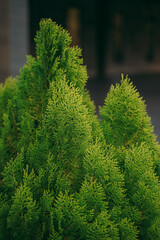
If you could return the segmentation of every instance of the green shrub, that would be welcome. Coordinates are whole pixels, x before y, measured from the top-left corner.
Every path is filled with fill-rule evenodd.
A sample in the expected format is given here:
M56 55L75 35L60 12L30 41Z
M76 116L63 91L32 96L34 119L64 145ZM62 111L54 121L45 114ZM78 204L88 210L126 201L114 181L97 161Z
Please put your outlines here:
M154 134L150 119L146 111L146 105L133 85L127 77L124 79L122 74L121 84L111 87L110 91L106 97L104 106L100 109L101 123L107 146L106 151L107 153L111 147L112 149L113 159L116 159L120 168L124 175L124 179L127 198L132 206L136 206L141 213L140 218L139 233L140 239L159 239L152 236L151 231L155 228L159 229L160 225L158 220L160 216L160 193L159 189L160 165L160 149L158 143ZM151 227L153 223L154 227ZM149 229L150 235L148 232Z
M37 57L28 56L26 65L21 71L18 79L7 79L5 85L0 87L0 102L1 106L0 115L0 222L0 239L5 240L32 239L39 240L52 239L61 240L84 239L88 240L95 239L131 240L140 239L160 239L160 190L159 185L160 153L159 146L154 135L150 120L146 112L144 103L128 79L122 79L121 84L111 88L106 98L104 107L100 109L101 120L95 115L94 104L90 99L89 93L85 89L87 78L87 73L81 57L81 50L77 47L70 47L71 39L68 33L49 19L40 21L40 29L35 38Z
M123 74L121 84L117 84L114 88L113 84L105 100L104 106L100 108L100 115L102 119L102 125L104 136L105 136L106 144L111 144L117 148L121 147L127 149L134 145L139 145L144 142L148 147L151 151L154 163L158 176L160 176L160 149L157 141L154 132L150 117L147 114L145 102L143 100L140 96L136 89L130 81L130 80L127 76L124 80Z

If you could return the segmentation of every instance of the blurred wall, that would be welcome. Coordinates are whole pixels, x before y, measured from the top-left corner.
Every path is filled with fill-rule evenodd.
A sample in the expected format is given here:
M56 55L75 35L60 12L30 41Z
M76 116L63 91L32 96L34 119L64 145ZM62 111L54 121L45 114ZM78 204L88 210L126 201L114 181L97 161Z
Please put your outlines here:
M0 0L0 82L4 82L7 76L17 76L19 73L19 69L22 68L26 61L26 55L29 51L29 25L28 4L28 0Z
M15 76L19 74L19 70L24 64L26 60L26 54L30 54L35 55L34 37L39 27L39 22L41 18L51 18L58 23L69 30L73 38L73 43L77 44L82 47L84 61L87 66L89 76L92 78L98 78L100 79L105 77L120 76L121 72L130 74L135 73L139 74L148 73L160 73L160 1L152 0L153 1L137 0L132 1L122 0L61 0L57 1L49 0L0 0L0 82L3 82L8 75Z
M9 37L9 0L1 0L0 3L0 82L4 81L5 78L9 75L10 71L10 54Z
M9 24L10 22L9 28L10 48L10 73L13 77L19 74L19 69L22 68L26 61L26 56L29 52L29 17L28 0L10 0L9 3L10 3L9 10Z

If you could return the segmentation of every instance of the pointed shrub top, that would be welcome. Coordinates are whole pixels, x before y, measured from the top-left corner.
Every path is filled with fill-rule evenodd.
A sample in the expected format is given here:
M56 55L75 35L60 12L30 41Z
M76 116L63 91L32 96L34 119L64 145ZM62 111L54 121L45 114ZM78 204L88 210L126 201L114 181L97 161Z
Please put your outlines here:
M71 42L71 38L68 32L54 22L50 19L43 19L40 23L40 29L37 33L36 38L35 36L36 48L37 60L40 61L45 70L45 74L49 82L54 80L51 78L59 72L56 70L60 69L65 72L68 83L72 82L76 86L82 90L84 88L87 78L87 74L86 67L82 65L83 63L82 55L81 50L78 46L74 47L70 46Z
M106 97L104 106L100 110L100 115L102 119L102 125L107 144L112 144L116 146L125 146L137 143L140 143L144 141L149 143L156 141L156 137L153 132L153 128L151 124L151 118L147 115L146 106L144 101L137 91L128 77L124 78L122 74L122 79L120 84L116 84L116 86L111 85L110 91Z

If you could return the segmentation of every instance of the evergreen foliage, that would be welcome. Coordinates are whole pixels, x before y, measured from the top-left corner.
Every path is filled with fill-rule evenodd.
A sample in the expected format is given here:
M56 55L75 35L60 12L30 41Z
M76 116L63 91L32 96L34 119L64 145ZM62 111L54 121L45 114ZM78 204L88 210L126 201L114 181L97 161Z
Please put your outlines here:
M144 142L148 145L149 148L152 153L155 164L155 166L158 176L160 176L160 151L159 146L154 133L150 118L147 114L145 102L143 100L140 96L136 89L130 81L129 77L124 78L122 74L122 80L120 85L118 84L114 87L112 84L110 91L106 97L104 106L100 110L100 115L102 119L102 126L105 137L106 143L112 145L117 148L129 148L133 145L139 145Z
M142 99L128 78L122 78L121 84L111 88L105 101L104 107L100 109L101 121L95 116L94 104L90 99L89 93L85 89L85 84L87 80L87 73L81 57L81 50L77 47L70 47L71 39L68 33L49 19L40 21L40 29L35 38L37 58L28 56L26 65L21 71L18 79L7 78L5 85L0 86L0 196L0 240L19 240L24 239L47 240L81 239L85 240L99 239L125 240L148 239L160 239L160 187L159 182L160 170L160 150Z
M151 121L146 111L146 105L133 85L127 77L124 79L122 74L121 84L111 87L110 91L106 97L104 106L100 110L101 124L107 145L112 146L113 158L117 160L120 168L124 175L124 179L126 192L126 196L128 197L130 204L137 207L137 208L141 213L140 218L141 222L139 227L140 233L140 239L156 239L160 238L156 236L153 229L159 229L160 227L158 220L160 216L160 187L159 183L160 171L160 149L153 131L153 126L151 125Z

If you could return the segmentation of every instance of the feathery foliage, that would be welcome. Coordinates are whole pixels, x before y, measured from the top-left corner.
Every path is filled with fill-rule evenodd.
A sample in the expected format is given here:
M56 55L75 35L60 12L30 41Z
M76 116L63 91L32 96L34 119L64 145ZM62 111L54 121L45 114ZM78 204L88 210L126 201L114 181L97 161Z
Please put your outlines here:
M91 240L113 239L112 240L160 239L160 190L159 186L160 166L160 150L143 102L136 90L128 79L122 79L121 84L111 88L106 98L104 106L100 111L101 119L99 120L95 114L95 108L85 87L87 79L87 73L81 57L81 50L77 47L70 47L71 39L69 33L49 19L40 21L40 29L35 37L37 58L28 55L26 64L20 72L18 79L7 78L5 85L0 86L0 196L0 239L5 240L33 239L38 240L70 240L74 239Z

